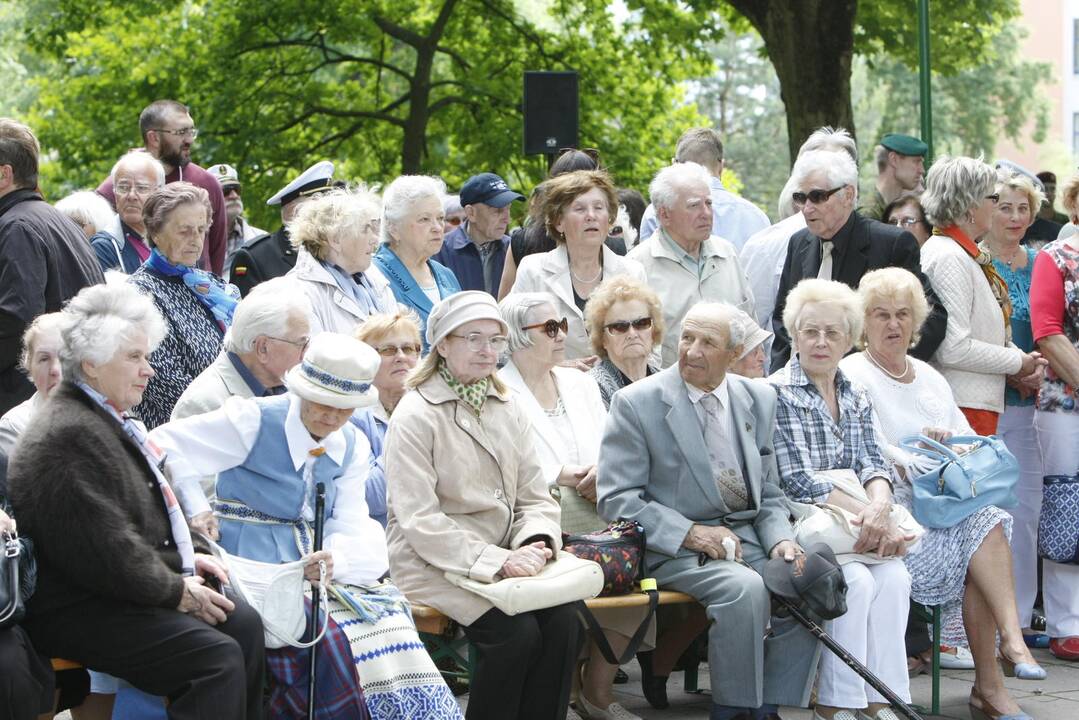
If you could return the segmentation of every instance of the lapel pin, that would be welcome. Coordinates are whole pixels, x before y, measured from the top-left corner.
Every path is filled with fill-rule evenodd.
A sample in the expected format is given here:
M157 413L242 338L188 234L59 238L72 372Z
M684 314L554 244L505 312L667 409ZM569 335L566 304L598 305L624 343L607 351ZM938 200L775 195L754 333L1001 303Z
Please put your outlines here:
M752 426L748 422L745 424L745 428L747 432L751 432L752 430Z

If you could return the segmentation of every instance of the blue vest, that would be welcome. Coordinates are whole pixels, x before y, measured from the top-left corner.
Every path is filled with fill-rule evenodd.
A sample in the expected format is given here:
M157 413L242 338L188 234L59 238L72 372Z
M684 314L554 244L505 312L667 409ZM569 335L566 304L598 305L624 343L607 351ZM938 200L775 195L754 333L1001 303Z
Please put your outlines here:
M254 444L243 464L219 474L217 482L217 499L226 507L218 507L221 546L229 553L253 560L281 563L300 559L308 551L311 534L302 516L305 491L303 467L296 471L289 450L285 427L290 395L258 399L262 422ZM321 481L325 487L325 516L331 516L336 497L336 481L352 461L355 447L355 431L347 423L342 429L347 440L343 465L338 465L327 453L317 457L313 467L312 496L308 498L309 506L314 509L313 486Z

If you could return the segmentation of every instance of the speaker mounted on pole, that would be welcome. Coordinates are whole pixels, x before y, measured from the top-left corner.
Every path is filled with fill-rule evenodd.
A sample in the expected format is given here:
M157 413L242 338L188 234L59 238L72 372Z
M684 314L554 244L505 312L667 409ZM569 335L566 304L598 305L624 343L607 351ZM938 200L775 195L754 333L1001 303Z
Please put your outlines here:
M563 72L525 71L524 76L524 155L544 154L553 157L561 148L577 147L579 126L579 92L578 73L573 71Z

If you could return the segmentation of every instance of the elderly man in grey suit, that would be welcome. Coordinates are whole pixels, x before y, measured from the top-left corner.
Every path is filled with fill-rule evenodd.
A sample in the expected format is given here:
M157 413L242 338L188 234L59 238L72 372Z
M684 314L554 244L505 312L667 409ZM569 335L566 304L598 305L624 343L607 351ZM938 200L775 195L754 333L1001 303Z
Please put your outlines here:
M734 555L759 571L770 556L792 561L803 551L794 541L773 450L776 395L769 386L726 373L728 367L739 355L743 333L730 305L702 302L690 310L682 324L677 365L623 388L613 397L601 447L597 486L601 517L634 519L644 527L647 541L646 572L664 588L685 592L704 604L709 622L709 662L713 700L711 720L760 720L778 717L777 705L806 706L819 650L816 640L796 622L772 619L769 633L770 599L760 575L744 565L727 561L724 542L733 543Z

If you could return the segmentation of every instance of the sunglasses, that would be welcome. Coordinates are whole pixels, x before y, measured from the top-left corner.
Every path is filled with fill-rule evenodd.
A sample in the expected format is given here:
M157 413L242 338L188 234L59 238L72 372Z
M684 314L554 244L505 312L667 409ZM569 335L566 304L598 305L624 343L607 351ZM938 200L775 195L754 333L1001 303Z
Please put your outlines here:
M812 190L807 193L801 192L795 192L791 195L795 203L804 204L809 201L816 205L821 204L829 199L833 195L844 187L845 185L840 186L829 190L816 189Z
M604 327L611 335L620 335L628 333L631 327L637 331L642 332L651 328L653 324L652 318L649 315L632 321L618 321L606 324Z
M557 337L559 330L564 334L568 334L568 319L564 317L560 320L551 319L541 323L522 327L522 330L541 329L548 337L553 339Z
M224 196L227 197L231 194L235 193L238 196L242 194L242 189L240 185L230 185L228 186L223 186L222 191Z
M994 194L987 195L985 199L991 200L995 204L999 202L1000 197L1000 193L992 193Z
M595 148L583 148L563 147L558 152L558 157L573 152L581 152L588 156L590 159L598 165L600 161L600 151Z

